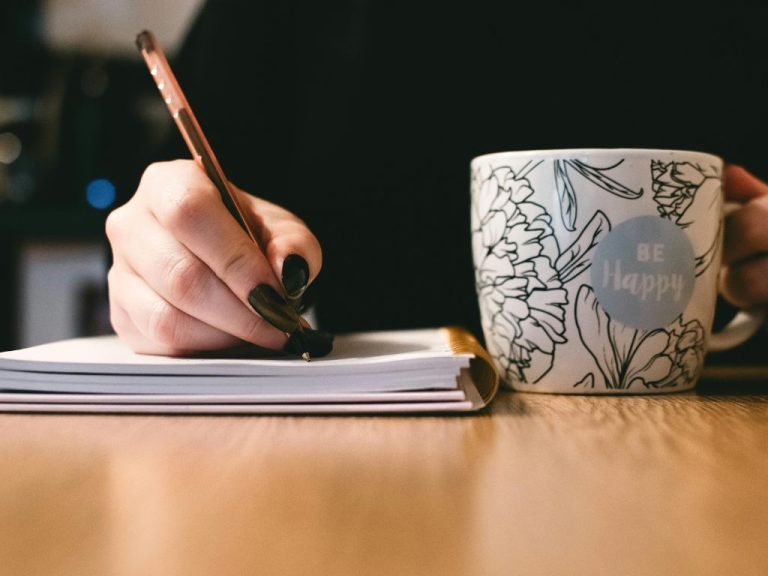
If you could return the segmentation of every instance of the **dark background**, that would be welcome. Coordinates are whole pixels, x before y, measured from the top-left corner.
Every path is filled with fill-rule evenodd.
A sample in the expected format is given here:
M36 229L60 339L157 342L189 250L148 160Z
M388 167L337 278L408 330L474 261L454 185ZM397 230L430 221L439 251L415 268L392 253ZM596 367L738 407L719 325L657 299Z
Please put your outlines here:
M487 3L495 9L484 14L485 3L470 16L441 4L350 2L308 3L302 15L270 14L276 19L292 17L290 31L264 25L262 2L252 2L253 36L243 36L238 50L249 49L257 35L274 39L270 49L280 50L280 40L289 34L292 44L277 59L285 66L274 74L288 88L298 78L312 78L312 97L293 89L291 100L275 96L273 113L265 122L285 135L288 105L296 116L287 119L301 147L318 152L306 164L281 167L318 176L339 162L339 150L350 150L348 134L366 144L358 149L385 151L393 141L407 149L438 148L484 122L482 105L454 134L442 132L443 118L455 112L434 98L435 82L450 78L444 89L462 90L469 107L485 101L494 109L514 101L514 137L485 135L484 148L473 149L470 141L451 164L464 179L469 156L502 149L602 146L688 147L716 152L728 161L741 163L763 178L768 177L768 84L763 31L768 12L761 2L633 3L629 12L607 2ZM42 27L45 3L33 0L3 0L0 11L0 113L0 134L11 133L22 142L22 153L0 171L0 350L16 347L16 274L19 243L32 239L103 241L103 221L109 210L130 198L146 163L168 152L167 137L185 154L169 130L170 122L138 55L51 45ZM351 64L366 62L355 88L390 104L376 113L342 107L335 70L322 62L333 50L349 55ZM204 126L220 126L213 101L208 111L204 84L216 84L208 52L179 61L180 74ZM274 180L277 173L253 164L260 155L240 156L209 130L209 135L231 178L241 184ZM740 350L710 356L711 362L762 361L767 332L763 330ZM112 182L117 194L111 206L94 209L83 194L87 184L98 177ZM467 53L501 45L507 48L514 65L504 69L465 58ZM409 131L413 103L432 112L425 119L435 130ZM359 50L355 17L377 22L368 32L375 41ZM440 38L440 62L449 62L451 69L436 67L425 43L428 37ZM82 333L101 332L109 327L83 319ZM666 102L668 114L654 114L645 102ZM723 324L734 311L722 302L716 323ZM232 69L217 69L223 78L243 65L231 57ZM341 141L336 148L318 136L332 133ZM104 306L103 286L92 298L95 306ZM346 115L347 123L330 124L333 114ZM418 89L403 92L397 85L404 80ZM356 117L370 119L363 135ZM528 64L532 53L546 66ZM705 66L697 59L703 51L710 56ZM318 227L338 225L318 217ZM643 71L644 82L634 81L638 70ZM525 82L508 78L512 71Z

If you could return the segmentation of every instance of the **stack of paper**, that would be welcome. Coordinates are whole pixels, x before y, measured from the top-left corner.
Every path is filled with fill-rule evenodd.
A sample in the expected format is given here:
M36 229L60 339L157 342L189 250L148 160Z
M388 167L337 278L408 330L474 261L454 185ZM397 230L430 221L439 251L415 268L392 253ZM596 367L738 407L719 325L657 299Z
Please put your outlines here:
M496 392L498 381L485 352L469 334L457 328L361 333L337 336L332 355L307 362L300 359L244 357L168 357L134 354L115 336L73 339L0 354L0 411L91 412L141 412L248 413L470 411L484 407Z

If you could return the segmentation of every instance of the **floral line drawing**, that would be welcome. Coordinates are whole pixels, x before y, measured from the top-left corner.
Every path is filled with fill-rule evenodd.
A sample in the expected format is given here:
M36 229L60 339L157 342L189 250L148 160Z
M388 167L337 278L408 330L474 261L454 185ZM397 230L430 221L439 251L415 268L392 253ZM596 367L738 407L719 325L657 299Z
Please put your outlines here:
M723 227L723 222L721 221L718 226L718 230L713 241L703 254L696 255L695 260L695 276L697 277L703 274L707 270L714 260L718 252L721 245L721 241L724 230Z
M666 329L645 330L632 328L612 320L599 304L592 289L583 284L578 291L575 304L577 329L582 342L596 362L607 389L627 390L633 387L660 388L674 387L694 381L703 362L705 333L702 325L697 319L684 323L681 315ZM575 386L595 387L594 374L588 373Z
M717 256L722 233L722 220L712 241L702 246L699 238L708 238L708 230L702 230L709 224L701 216L700 211L720 210L721 180L719 170L713 166L704 166L688 162L666 162L651 160L652 188L658 211L661 216L674 222L683 229L687 229L688 234L694 244L694 252L696 256L695 271L697 278L707 270Z
M562 283L567 283L575 278L591 266L590 253L611 229L611 223L603 212L598 210L586 225L577 239L560 254L555 262L555 267Z
M573 243L561 252L551 226L552 219L544 207L531 200L533 190L527 176L537 165L528 164L516 173L510 166L497 167L483 178L479 173L473 174L474 198L472 209L472 226L476 287L481 305L481 318L488 337L489 351L503 369L508 380L534 384L552 368L556 344L565 343L565 312L568 300L564 284L576 278L591 266L591 251L611 229L609 219L600 211L596 212Z
M635 190L631 189L605 174L623 163L624 159L610 166L599 168L576 159L554 160L555 183L560 203L562 220L566 229L574 232L577 213L577 205L575 189L569 174L569 168L574 170L586 179L600 188L617 196L627 199L636 199L642 197L643 189Z

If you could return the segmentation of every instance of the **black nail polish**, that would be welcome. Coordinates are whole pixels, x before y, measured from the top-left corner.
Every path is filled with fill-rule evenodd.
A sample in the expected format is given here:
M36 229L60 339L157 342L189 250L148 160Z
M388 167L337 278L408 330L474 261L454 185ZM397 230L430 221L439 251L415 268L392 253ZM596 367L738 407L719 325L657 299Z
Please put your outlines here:
M286 303L286 302L272 286L265 284L261 284L252 290L248 296L248 300L251 305L259 315L272 325L283 332L292 333L301 329L300 318L294 309Z
M302 328L304 329L292 332L289 337L288 341L283 349L284 352L297 355L302 356L307 352L310 358L324 357L332 351L334 338L332 334L322 331L316 330L309 328Z
M299 315L281 296L271 285L263 284L256 287L249 293L248 300L251 305L265 320L278 329L290 335L282 351L309 359L313 357L321 357L330 353L333 346L333 334L303 327Z
M301 315L314 305L317 299L317 282L314 282L310 285L309 285L299 298L289 299L288 303L292 307Z
M285 258L282 268L282 282L287 294L289 298L294 299L300 297L306 288L309 281L309 269L306 260L302 257L295 254L291 254Z

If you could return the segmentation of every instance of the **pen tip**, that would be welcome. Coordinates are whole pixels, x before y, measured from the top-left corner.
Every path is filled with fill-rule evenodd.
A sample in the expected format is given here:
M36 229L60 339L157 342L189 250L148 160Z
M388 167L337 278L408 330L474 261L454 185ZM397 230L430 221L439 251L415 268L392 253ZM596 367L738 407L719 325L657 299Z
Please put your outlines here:
M302 355L302 358L307 362L311 361L310 360L310 355L308 352L304 352Z

